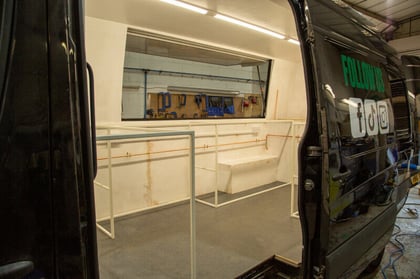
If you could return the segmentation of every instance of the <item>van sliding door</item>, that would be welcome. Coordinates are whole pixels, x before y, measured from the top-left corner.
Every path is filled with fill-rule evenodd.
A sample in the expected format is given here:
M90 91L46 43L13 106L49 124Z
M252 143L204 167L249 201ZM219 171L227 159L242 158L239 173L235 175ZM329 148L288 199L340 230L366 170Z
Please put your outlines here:
M90 147L90 136L87 111L86 66L84 55L82 1L54 1L27 0L21 1L0 1L0 168L0 218L2 225L0 232L0 278L98 278L92 190L93 171Z
M54 270L52 263L54 261L53 230L53 220L51 212L52 202L51 165L50 150L48 68L48 58L45 52L45 42L47 37L46 6L46 1L2 1L3 10L2 19L2 39L4 35L9 36L9 40L0 41L2 58L0 63L2 70L0 78L3 82L1 87L0 124L0 218L3 224L0 233L0 278L21 278L30 273L53 278Z
M393 53L383 41L363 25L365 21L342 2L318 0L314 1L308 0L308 17L310 21L307 33L310 50L310 61L313 71L313 92L317 105L312 104L312 126L318 129L310 128L302 141L300 156L300 190L299 206L304 235L304 256L305 278L356 278L363 272L367 265L380 256L392 232L396 214L396 164L399 159L395 136L393 107L390 80L399 79L399 70L392 57ZM310 142L318 135L318 142Z

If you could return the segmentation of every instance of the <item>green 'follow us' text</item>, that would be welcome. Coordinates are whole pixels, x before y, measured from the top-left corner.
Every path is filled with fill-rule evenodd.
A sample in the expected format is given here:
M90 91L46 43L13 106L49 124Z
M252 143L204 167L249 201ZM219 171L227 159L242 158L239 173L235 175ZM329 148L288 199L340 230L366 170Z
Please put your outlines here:
M380 92L385 92L384 83L382 75L382 70L378 67L376 67L370 64L356 59L342 54L341 57L342 66L345 84L346 86L350 86L354 88Z

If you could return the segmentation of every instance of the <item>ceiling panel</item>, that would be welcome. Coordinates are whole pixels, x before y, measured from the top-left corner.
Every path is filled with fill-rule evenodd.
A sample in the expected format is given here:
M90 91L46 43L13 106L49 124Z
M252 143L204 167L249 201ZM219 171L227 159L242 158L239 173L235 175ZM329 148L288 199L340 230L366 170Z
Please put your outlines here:
M348 4L357 6L370 12L378 14L379 16L388 17L396 21L402 21L414 16L420 16L420 0L357 0L343 0Z
M290 43L285 40L280 40L261 33L216 19L211 15L202 15L164 3L158 0L86 0L86 15L97 18L126 24L131 28L175 36L187 40L193 40L204 44L208 43L222 48L227 47L242 52L246 52L265 57L282 57L286 59L295 61L301 59L300 54L297 50L299 46ZM287 0L192 0L186 0L185 2L211 10L213 14L217 12L229 16L258 25L265 28L285 35L291 38L298 39L293 15Z
M394 5L391 6L383 5L376 7L375 8L377 12L385 16L387 16L397 21L411 16L415 14L415 10L417 10L419 6L420 8L420 2L413 6L413 3L407 2L401 2L401 3ZM399 16L396 14L399 13Z
M389 15L391 17L395 18L406 19L407 17L416 16L416 15L419 16L420 14L420 1L418 4L411 6L413 5L407 5L407 8L403 10L396 11Z

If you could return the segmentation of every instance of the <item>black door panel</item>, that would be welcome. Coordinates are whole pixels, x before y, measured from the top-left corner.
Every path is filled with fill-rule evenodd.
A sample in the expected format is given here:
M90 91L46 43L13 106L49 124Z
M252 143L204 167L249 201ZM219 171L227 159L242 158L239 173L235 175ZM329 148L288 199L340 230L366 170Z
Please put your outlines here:
M0 122L0 214L4 224L0 233L0 265L21 261L33 261L34 267L41 274L50 277L54 274L52 262L54 257L53 236L52 230L53 222L52 218L50 154L48 60L46 42L47 35L46 12L46 1L16 1L13 15L7 14L13 19L11 37L13 45L8 52L8 59L0 61L7 70L3 76L4 80L2 111ZM2 49L8 47L6 43L2 42Z
M364 269L384 249L384 242L392 230L397 210L398 194L403 188L399 178L398 164L407 159L400 155L409 152L410 148L400 143L398 131L406 131L396 126L394 88L392 81L401 79L401 73L394 51L378 36L364 25L364 19L344 4L326 0L309 0L304 2L307 6L308 29L301 29L306 39L303 49L309 48L310 56L307 70L314 75L307 82L313 82L311 89L308 85L308 94L314 98L309 100L317 107L308 112L309 127L301 142L299 158L299 206L304 238L304 278L356 278ZM318 146L320 151L317 158L309 154L307 141L319 138ZM407 107L407 101L400 98L401 106ZM307 181L313 181L313 187L307 187ZM400 93L405 96L407 92L403 89ZM407 130L405 136L410 134Z
M51 1L28 0L24 1L1 1L1 17L0 74L1 88L0 125L0 218L5 225L0 231L0 278L19 278L31 271L30 278L98 278L93 200L93 167L91 151L91 132L89 123L83 33L83 13L81 1ZM6 40L7 34L10 34L10 40Z

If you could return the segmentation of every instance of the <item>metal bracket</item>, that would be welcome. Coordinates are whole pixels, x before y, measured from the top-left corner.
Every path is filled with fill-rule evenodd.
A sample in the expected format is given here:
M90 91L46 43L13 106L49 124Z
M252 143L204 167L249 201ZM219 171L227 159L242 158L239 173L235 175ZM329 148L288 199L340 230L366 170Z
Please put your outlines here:
M326 268L323 264L321 267L314 266L314 279L324 279L325 277Z
M321 157L322 155L322 148L319 146L308 146L307 149L307 156L310 157Z

